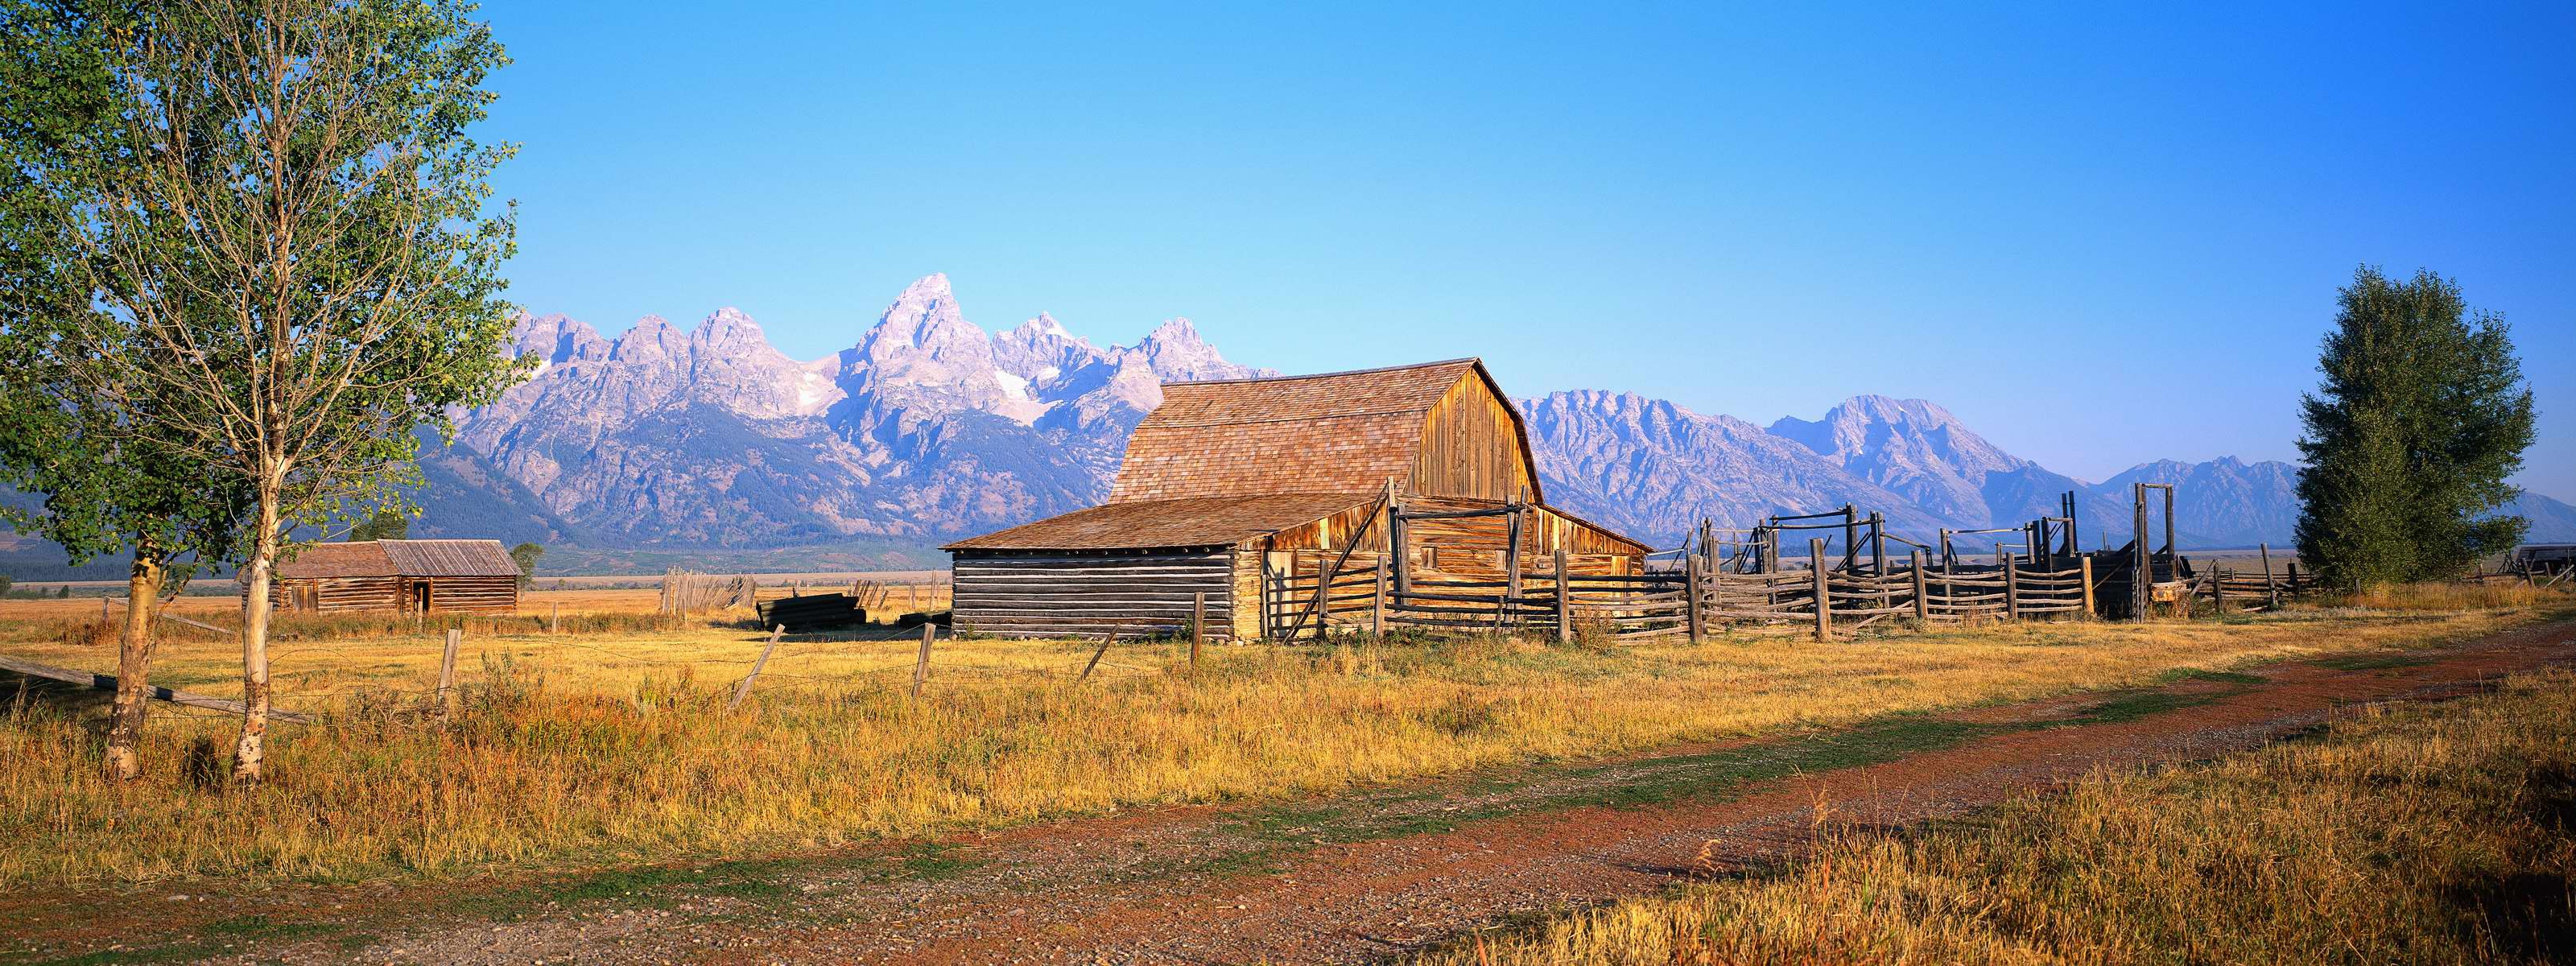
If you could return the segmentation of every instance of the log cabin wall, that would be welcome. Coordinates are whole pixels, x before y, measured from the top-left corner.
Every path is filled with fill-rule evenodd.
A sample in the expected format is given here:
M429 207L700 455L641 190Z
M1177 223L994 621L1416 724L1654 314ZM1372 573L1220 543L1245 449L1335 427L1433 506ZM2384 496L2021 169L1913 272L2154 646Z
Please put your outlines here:
M1231 639L1239 641L1260 639L1265 636L1264 616L1260 604L1263 600L1266 556L1256 541L1247 541L1229 554L1231 601L1245 601L1247 606L1229 609L1228 627Z
M430 584L430 613L511 613L516 610L518 590L516 577L428 577L360 576L354 577L280 579L274 599L278 610L293 612L334 613L361 611L413 611L415 584Z
M1237 623L1233 605L1236 555L1230 548L1113 555L1054 554L1042 552L957 552L953 565L954 610L959 630L1001 637L1046 637L1185 633L1197 593L1206 594L1207 633L1214 637L1233 637Z
M515 576L439 576L392 578L407 586L425 582L430 588L429 613L465 613L506 614L516 611L518 600L518 582Z
M323 613L396 609L399 602L396 578L385 576L323 578L280 581L285 593L278 595L286 609Z

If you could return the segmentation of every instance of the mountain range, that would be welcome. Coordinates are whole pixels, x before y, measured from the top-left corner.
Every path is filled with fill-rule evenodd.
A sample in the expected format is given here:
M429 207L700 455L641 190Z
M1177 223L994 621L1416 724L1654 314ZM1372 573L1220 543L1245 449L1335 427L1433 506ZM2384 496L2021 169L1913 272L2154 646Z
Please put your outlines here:
M460 413L454 445L424 444L416 536L481 536L551 545L550 569L703 556L828 560L837 566L934 563L937 543L1091 505L1105 498L1130 430L1160 402L1162 383L1276 374L1228 361L1183 317L1164 322L1132 346L1094 345L1044 313L996 333L967 321L944 274L914 281L844 351L800 361L775 349L751 317L726 307L686 330L649 316L613 339L566 315L521 315L512 333L516 351L537 360L536 374L489 405ZM2186 547L2286 545L2296 516L2295 467L2276 461L2146 462L2102 482L2081 481L2000 449L1932 401L1856 395L1813 419L1783 418L1766 427L1629 393L1574 389L1520 399L1549 501L1663 547L1675 544L1705 517L1723 527L1850 504L1884 513L1893 532L1925 540L1938 528L2010 527L2059 510L2060 493L2076 492L2084 543L2123 541L2133 481L2177 483L2179 531ZM2576 507L2529 493L2512 509L2532 518L2534 541L2576 540ZM24 538L0 538L0 567L29 555Z

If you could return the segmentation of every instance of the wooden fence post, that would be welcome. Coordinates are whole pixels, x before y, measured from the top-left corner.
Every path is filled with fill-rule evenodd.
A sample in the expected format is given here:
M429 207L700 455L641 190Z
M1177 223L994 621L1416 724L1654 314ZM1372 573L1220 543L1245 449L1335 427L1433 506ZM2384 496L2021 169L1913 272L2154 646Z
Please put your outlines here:
M1701 601L1701 577L1703 572L1700 559L1697 555L1686 555L1685 560L1685 614L1688 624L1687 635L1692 644L1703 643L1703 617Z
M775 626L769 639L747 675L739 684L727 707L729 712L737 708L747 697L764 668L767 661L783 636L784 624Z
M925 620L910 694L915 698L919 697L927 677L933 643L937 629L937 624Z
M2020 615L2017 572L2014 553L2007 551L1999 554L1999 560L2003 577L2005 614L2008 619L2018 619Z
M436 698L444 714L450 701L455 678L455 667L463 634L462 629L450 629L445 632L443 652L436 693Z
M2152 608L2153 558L2148 535L2147 484L2137 482L2133 487L2134 542L2133 547L2135 554L2132 592L2133 620L2142 623L2149 621Z
M1373 636L1383 637L1386 631L1385 622L1386 601L1389 590L1388 555L1381 553L1377 558L1373 573L1373 583L1371 621L1371 632Z
M2209 568L2210 582L2213 598L2213 605L2219 616L2224 616L2228 613L2225 592L2226 572L2213 558Z
M2079 553L2078 556L2083 606L2087 620L2095 618L2095 591L2091 557Z
M1815 637L1818 642L1830 641L1832 637L1831 622L1831 600L1828 574L1823 557L1825 541L1821 538L1810 538L1812 580L1815 606Z
M2286 562L2286 582L2292 595L2296 596L2299 592L2300 584L2296 560Z
M1920 549L1914 549L1910 555L1910 569L1913 597L1914 616L1919 624L1928 625L1929 617L1929 606L1925 565L1925 553Z
M1197 591L1193 596L1192 629L1189 651L1189 660L1191 671L1195 675L1198 666L1201 648L1204 639L1205 603L1205 591Z
M1557 626L1557 638L1560 643L1569 643L1573 638L1573 629L1571 625L1570 580L1567 551L1560 547L1554 552L1553 559L1555 571L1554 589Z
M1105 636L1099 646L1091 657L1078 677L1076 683L1086 680L1101 661L1107 649L1115 642L1117 636L1114 632ZM925 644L925 655L927 650L927 644Z
M1328 557L1329 548L1318 547L1317 588L1313 608L1316 614L1317 640L1324 640L1330 631L1331 611L1330 585L1335 562Z
M2262 561L2266 586L2266 609L2276 610L2279 604L2277 587L2274 582L2274 574L2267 543L2258 543Z

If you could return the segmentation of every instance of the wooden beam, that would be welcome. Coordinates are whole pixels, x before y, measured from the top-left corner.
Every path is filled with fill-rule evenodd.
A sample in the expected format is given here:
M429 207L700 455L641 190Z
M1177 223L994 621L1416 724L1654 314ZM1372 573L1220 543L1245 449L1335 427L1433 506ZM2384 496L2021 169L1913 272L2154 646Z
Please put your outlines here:
M1828 574L1823 560L1824 538L1810 538L1812 584L1815 597L1814 633L1817 641L1823 642L1832 640L1831 619L1831 601Z
M1566 550L1560 547L1554 551L1553 558L1555 572L1554 601L1557 623L1557 637L1560 644L1572 641L1573 631L1571 624L1569 557Z
M922 626L922 634L911 689L911 696L917 700L920 696L927 677L929 664L937 628L936 624L925 620Z
M1375 568L1371 604L1371 635L1382 637L1385 633L1385 613L1387 597L1390 589L1388 567L1388 555L1382 553L1378 555Z
M0 669L31 677L47 679L91 690L114 693L118 680L112 675L59 667L0 655ZM231 714L246 714L247 709L241 702L173 690L165 687L153 686L146 689L144 696L148 699ZM270 710L269 718L297 723L312 723L312 717L300 713Z
M1703 619L1701 602L1702 590L1700 586L1702 571L1700 558L1695 555L1685 555L1685 615L1688 627L1687 636L1692 645L1702 643L1704 639Z
M2007 551L1998 554L2003 577L2005 614L2008 619L2018 619L2020 615L2017 570L2014 553Z
M2279 605L2278 589L2274 581L2274 574L2267 543L2258 543L2258 549L2261 555L2266 587L2266 602L2267 610L2277 610Z
M2132 592L2133 620L2141 623L2148 622L2151 608L2151 589L2153 574L2152 558L2148 536L2146 484L2137 482L2133 487L2133 506L2135 537L2132 547L2134 552L2134 570Z
M727 710L731 711L737 708L748 696L774 650L785 633L785 626L781 624L775 626L765 646L747 675L740 683L728 703Z
M1925 553L1920 549L1914 549L1910 554L1914 616L1918 623L1929 623L1929 606L1925 568Z

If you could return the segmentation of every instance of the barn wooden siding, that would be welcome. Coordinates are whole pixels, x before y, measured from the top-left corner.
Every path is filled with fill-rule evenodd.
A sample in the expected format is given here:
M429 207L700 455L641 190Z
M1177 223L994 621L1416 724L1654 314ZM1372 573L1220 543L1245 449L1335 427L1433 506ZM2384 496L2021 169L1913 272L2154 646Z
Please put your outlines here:
M1418 495L1504 502L1536 498L1538 491L1520 425L1508 403L1477 371L1461 375L1431 408L1423 426L1421 443L1413 461L1407 492Z
M1209 631L1240 639L1277 635L1286 624L1309 636L1318 622L1287 612L1302 602L1337 627L1368 617L1379 606L1379 570L1425 580L1498 578L1507 591L1521 576L1552 570L1561 550L1574 574L1626 575L1641 569L1648 547L1546 506L1524 428L1511 403L1476 359L1464 359L1376 370L1166 385L1162 404L1136 428L1106 504L946 545L955 556L958 626L1019 637L1180 630L1192 592L1208 593ZM1398 551L1389 532L1389 499L1408 516ZM1323 605L1317 606L1318 570L1337 561Z
M1206 594L1207 634L1223 639L1237 636L1233 600L1234 555L1230 549L1212 548L1187 551L1110 555L958 551L953 565L954 613L959 629L975 633L1011 637L1096 636L1106 634L1160 634L1186 631L1196 594Z

